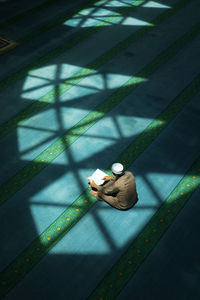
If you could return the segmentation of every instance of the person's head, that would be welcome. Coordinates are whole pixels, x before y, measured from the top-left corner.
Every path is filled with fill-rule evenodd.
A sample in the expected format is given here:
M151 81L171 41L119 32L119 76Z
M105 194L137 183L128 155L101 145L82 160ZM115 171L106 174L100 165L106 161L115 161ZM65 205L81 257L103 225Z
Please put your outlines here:
M123 175L124 173L124 168L122 164L120 163L114 163L111 168L111 170L114 176L115 175L117 178Z

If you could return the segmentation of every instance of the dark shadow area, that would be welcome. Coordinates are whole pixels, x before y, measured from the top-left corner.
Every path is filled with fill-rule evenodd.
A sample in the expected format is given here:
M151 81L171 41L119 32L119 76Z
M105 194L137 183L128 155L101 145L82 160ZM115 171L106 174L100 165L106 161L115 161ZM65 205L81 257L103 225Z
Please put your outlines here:
M38 17L44 18L46 17L45 15L48 9L49 14L50 12L49 18L51 18L51 14L55 14L56 16L56 9L58 9L58 14L59 12L59 8L62 7L64 8L66 5L66 1L60 0L46 0L48 1L43 0L29 1L29 2L22 0L18 1L6 0L0 0L1 9L0 16L1 16L0 29L4 28L9 25L14 24L15 26L16 22L20 22L21 20L26 21L33 16L31 15L36 16L35 21L35 25L39 22ZM68 1L67 3L68 9L70 9L74 7L72 6L78 7L83 4L88 3L90 3L86 0L81 0L73 3L72 1Z
M198 229L200 225L199 215L200 211L199 199L198 195L200 190L198 188L192 197L181 211L175 220L161 239L158 244L153 250L150 256L146 259L137 272L132 278L116 299L121 300L125 299L129 300L133 299L133 294L138 300L155 299L161 298L164 300L173 299L171 300L182 299L192 299L197 300L200 296L200 292L198 282L200 278L200 257L199 255L200 245L198 237Z
M127 13L124 7L108 7L103 4L100 6L96 6L94 1L94 5L90 5L92 10L86 15L79 13L78 14L77 19L80 14L80 20L74 26L67 24L70 22L64 23L65 19L63 15L68 15L70 12L68 5L59 4L60 16L56 15L53 16L54 20L62 18L61 24L56 25L56 21L52 23L53 28L49 28L49 15L55 14L55 9L51 12L44 11L36 18L34 14L34 21L30 23L30 18L27 20L23 20L23 22L9 31L2 30L2 34L17 41L21 44L14 50L0 57L0 62L2 66L6 66L6 70L4 78L22 69L22 67L27 66L30 62L46 56L48 53L52 53L51 60L55 54L55 49L61 49L65 43L77 45L77 42L83 37L87 41L89 37L97 32L102 31L106 33L105 38L103 33L98 42L100 47L105 46L107 42L106 40L110 38L109 36L117 33L119 38L119 36L124 37L138 29L144 26L144 24L122 24L129 18L135 18L141 21L148 22L149 18L149 12L153 19L155 15L156 17L158 12L163 12L167 10L167 8L158 8L154 9L140 6L131 8L127 16ZM112 22L108 24L103 22L102 26L92 28L84 27L88 19L95 21L100 22L104 15L100 16L99 18L95 16L95 11L100 8L104 9L108 12L108 16L118 14L122 17L115 23L116 16ZM74 54L69 63L81 66L85 66L85 61L83 61L84 65L80 64L80 58ZM37 23L42 21L44 16L47 18L46 23L39 25ZM35 24L36 29L30 28L30 24ZM28 28L28 34L22 34ZM167 5L166 1L162 1L163 5ZM92 49L87 49L87 51L95 51ZM123 1L119 0L119 1L123 6ZM44 58L43 67L46 63ZM35 68L31 65L29 69ZM87 52L82 54L87 56ZM21 36L17 33L21 32ZM110 1L107 0L106 3Z

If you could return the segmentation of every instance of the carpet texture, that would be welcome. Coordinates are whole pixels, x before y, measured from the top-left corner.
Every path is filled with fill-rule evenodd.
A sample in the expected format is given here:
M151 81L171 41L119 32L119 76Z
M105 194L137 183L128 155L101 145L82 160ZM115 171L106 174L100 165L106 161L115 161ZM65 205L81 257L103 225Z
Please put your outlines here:
M17 47L1 53L0 60L1 71L0 78L1 115L0 128L1 155L0 186L0 299L81 299L103 300L120 299L174 299L196 300L200 298L199 277L199 258L200 244L198 240L199 213L200 157L199 127L200 123L200 70L199 51L200 47L199 0L160 1L132 0L69 1L39 0L29 4L21 0L17 2L0 1L1 35L16 41ZM127 211L119 211L91 196L86 179L97 167L109 173L113 162L120 162L135 175L139 200L135 207Z

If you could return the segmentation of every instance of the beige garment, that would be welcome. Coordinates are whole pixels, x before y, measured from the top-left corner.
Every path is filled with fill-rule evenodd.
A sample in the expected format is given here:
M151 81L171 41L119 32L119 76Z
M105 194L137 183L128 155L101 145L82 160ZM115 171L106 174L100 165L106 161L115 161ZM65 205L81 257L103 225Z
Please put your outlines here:
M116 180L113 181L111 180L103 185L104 186L98 186L98 190L97 197L98 200L105 201L114 207L120 209L124 210L130 208L137 202L138 198L136 190L136 186L135 179L134 175L130 172L126 172Z

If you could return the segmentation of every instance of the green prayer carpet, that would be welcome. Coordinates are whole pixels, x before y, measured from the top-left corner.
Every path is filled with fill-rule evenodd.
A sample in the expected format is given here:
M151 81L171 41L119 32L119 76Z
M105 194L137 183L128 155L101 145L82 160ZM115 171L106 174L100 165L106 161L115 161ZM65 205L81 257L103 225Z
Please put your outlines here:
M12 1L0 1L0 35L17 43L16 47L5 52L0 50L0 139L1 147L0 164L0 299L15 300L33 299L106 300L146 300L169 299L200 300L200 256L199 227L200 143L199 135L200 121L200 62L199 58L200 40L200 27L199 18L200 4L198 0L93 0L66 1L62 0ZM129 211L120 211L96 200L89 192L87 178L98 168L111 174L110 168L113 162L120 162L135 175L139 202Z

